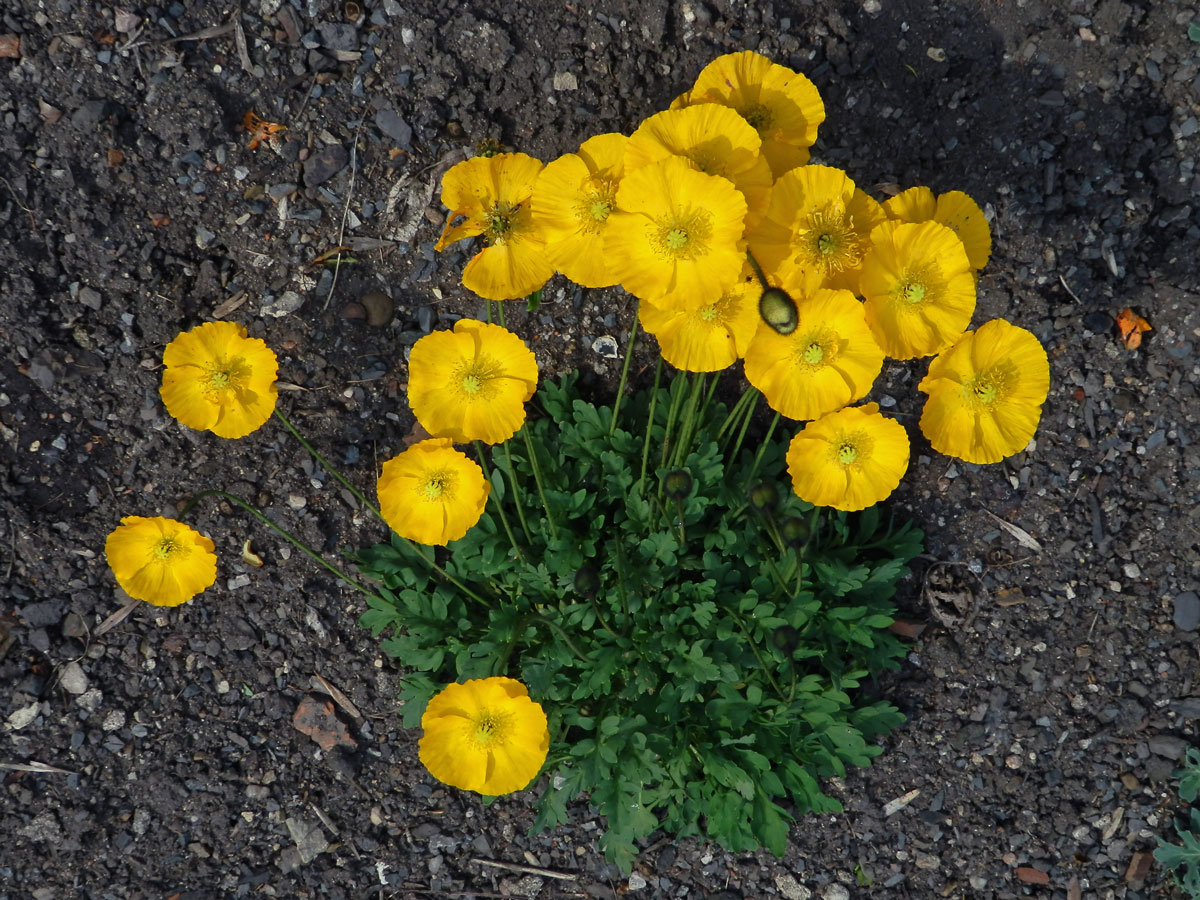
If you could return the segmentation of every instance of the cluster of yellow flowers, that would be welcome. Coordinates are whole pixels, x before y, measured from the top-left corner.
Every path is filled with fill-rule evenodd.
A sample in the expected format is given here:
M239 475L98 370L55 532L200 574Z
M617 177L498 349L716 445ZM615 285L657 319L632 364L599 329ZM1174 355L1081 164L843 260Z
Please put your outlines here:
M990 227L975 201L959 190L936 196L927 187L914 187L879 204L837 168L807 163L826 111L813 82L751 50L719 57L702 70L692 89L629 134L601 134L546 165L520 152L473 158L450 169L443 179L442 200L452 212L437 248L478 235L484 244L464 268L463 285L489 300L515 299L538 290L556 270L584 287L621 286L639 298L639 323L657 337L664 359L681 370L712 373L743 359L746 378L782 416L810 422L793 440L787 458L796 493L811 503L856 511L888 497L907 469L909 451L906 431L871 404L848 408L869 393L887 357L904 360L937 355L918 388L929 396L919 423L934 449L972 463L994 463L1022 449L1033 436L1050 383L1046 353L1032 333L998 319L967 333L976 304L977 273L991 256Z

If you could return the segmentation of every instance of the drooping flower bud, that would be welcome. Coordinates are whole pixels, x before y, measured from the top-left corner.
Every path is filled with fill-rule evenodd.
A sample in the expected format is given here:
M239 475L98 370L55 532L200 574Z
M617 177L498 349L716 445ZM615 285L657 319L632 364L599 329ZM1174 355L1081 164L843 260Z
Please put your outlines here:
M772 643L779 651L785 655L790 656L799 644L799 635L797 629L789 625L783 625L778 628L772 633L771 638Z
M776 486L773 482L765 481L754 486L749 493L749 503L757 512L766 513L774 509L779 501L779 494Z
M664 477L663 484L664 492L668 498L675 500L684 500L691 492L694 480L688 471L681 469L669 471Z
M589 597L594 597L600 586L599 574L593 566L586 564L577 570L574 579L574 588L577 593Z
M784 335L790 334L796 329L798 322L798 313L796 303L786 291L777 287L768 287L763 291L759 303L759 309L760 315L765 322L779 334Z
M793 516L784 520L781 527L781 533L784 540L792 546L800 546L806 544L811 536L812 530L809 520Z

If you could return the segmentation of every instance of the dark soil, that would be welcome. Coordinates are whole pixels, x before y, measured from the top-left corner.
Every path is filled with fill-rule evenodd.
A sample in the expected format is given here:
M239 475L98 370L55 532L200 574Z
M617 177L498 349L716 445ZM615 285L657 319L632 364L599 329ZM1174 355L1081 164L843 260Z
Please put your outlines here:
M0 764L0 898L275 897L809 897L1132 898L1169 895L1165 874L1147 858L1174 813L1171 773L1200 726L1195 589L1200 561L1200 355L1198 119L1200 58L1186 31L1197 8L1168 0L842 0L513 2L364 0L359 4L308 0L248 0L237 13L197 0L151 6L9 0L0 16L0 48L19 38L18 58L0 57L0 504ZM599 131L625 130L669 103L713 56L750 46L811 76L829 109L813 160L840 166L880 198L891 184L966 190L992 213L996 251L981 280L978 323L1001 314L1034 331L1049 348L1053 381L1035 448L997 467L967 467L931 452L915 427L915 367L891 366L872 397L894 407L914 439L914 466L892 504L927 532L929 561L903 589L904 618L932 624L915 642L907 667L879 687L910 716L873 767L830 784L846 813L798 821L785 859L664 838L646 849L630 879L602 861L595 813L579 803L570 826L531 839L531 795L517 794L490 805L434 782L415 759L415 734L401 729L395 699L398 668L356 624L362 601L241 513L209 501L191 521L216 539L223 566L215 588L175 611L142 606L104 635L96 629L124 603L103 560L103 540L122 515L172 515L193 491L220 485L249 498L328 553L378 540L382 533L276 424L236 443L183 429L158 400L162 346L180 330L219 316L242 322L281 354L281 407L366 491L413 423L404 396L406 351L420 334L481 307L458 284L463 251L435 255L440 173L487 137L547 161ZM584 293L556 279L535 316L513 315L548 375L579 367L611 379L616 367L591 348L598 335L627 341L631 299L616 290ZM326 683L345 693L361 717L337 707L349 737L327 753L292 724L298 708L326 699ZM1114 314L1130 305L1154 326L1141 350L1127 351L1113 333ZM245 112L288 126L279 141L250 151ZM371 326L360 299L378 289L396 304ZM356 260L336 270L313 260L342 243ZM267 564L255 569L239 561L247 538ZM890 817L884 804L913 793Z

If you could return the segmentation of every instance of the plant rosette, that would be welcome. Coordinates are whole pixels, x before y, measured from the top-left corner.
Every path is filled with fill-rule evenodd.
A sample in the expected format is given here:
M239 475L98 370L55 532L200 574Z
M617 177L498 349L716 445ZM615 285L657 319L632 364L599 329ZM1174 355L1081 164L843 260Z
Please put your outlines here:
M904 720L894 705L866 698L859 687L884 670L898 667L906 649L890 631L893 593L922 544L919 531L886 521L875 506L858 515L816 509L789 491L782 439L746 446L724 404L703 400L703 376L680 375L667 387L647 387L632 393L615 428L613 411L581 397L574 377L544 385L534 401L546 414L524 424L530 440L490 451L488 507L474 528L448 545L444 568L456 584L432 574L417 550L399 539L363 551L359 569L380 584L362 621L404 667L404 724L418 726L429 702L446 684L501 676L519 680L546 712L551 740L540 780L539 830L567 821L567 804L586 791L608 821L601 845L609 859L629 871L641 840L660 826L679 836L702 833L735 851L764 846L782 856L792 816L807 811L838 811L841 805L822 791L820 780L869 763L881 750L875 741Z

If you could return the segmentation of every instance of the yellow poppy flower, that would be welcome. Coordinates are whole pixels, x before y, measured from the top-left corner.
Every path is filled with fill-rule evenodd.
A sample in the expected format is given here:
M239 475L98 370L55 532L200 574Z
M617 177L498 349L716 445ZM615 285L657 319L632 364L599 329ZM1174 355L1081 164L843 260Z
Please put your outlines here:
M169 518L128 516L106 537L105 552L109 565L119 585L131 597L158 606L171 607L181 605L208 588L215 582L217 558L212 540L182 523Z
M928 396L919 424L934 450L973 463L994 463L1023 449L1035 433L1049 386L1049 366L1046 352L1033 333L998 318L963 336L930 363L929 372L917 387Z
M540 228L545 240L545 252L551 263L570 280L585 287L596 288L617 284L604 251L604 234L610 214L615 207L616 190L624 171L624 154L628 138L618 133L595 135L583 143L577 153L565 154L547 165L537 177L532 197L532 208L535 226Z
M701 71L691 91L678 98L672 106L706 103L717 103L734 109L757 131L762 141L762 150L775 178L808 162L810 148L817 138L818 126L825 120L825 109L817 88L807 77L775 63L763 55L748 50L717 57Z
M644 120L629 138L625 155L625 170L630 171L674 155L688 158L701 172L726 178L743 194L751 216L762 212L773 181L770 166L760 152L762 143L756 131L732 108L714 103L704 103L655 114Z
M490 444L500 443L513 436L525 421L525 404L537 389L538 371L535 356L518 336L500 326L463 318L455 323L453 331L434 332L419 339L412 349L409 362L408 400L417 420L432 436L452 438L456 443L480 440Z
M884 202L883 207L889 218L905 222L916 223L933 220L952 229L962 241L970 263L975 270L980 270L986 265L991 253L991 238L990 227L983 212L971 197L960 191L951 191L934 197L933 191L926 187L912 187Z
M166 346L163 356L165 368L160 394L169 414L188 427L209 431L223 438L241 438L253 432L269 419L277 401L277 358L262 340L248 337L246 329L239 324L221 321L206 323L179 335Z
M714 303L662 305L644 301L639 308L639 320L643 328L657 338L663 358L678 369L696 372L710 372L722 370L743 357L759 323L757 304L761 290L756 282L744 280L727 289Z
M888 221L876 228L871 235L872 250L863 264L861 284L867 321L878 342L888 356L900 360L932 355L950 345L969 325L976 304L976 291L974 275L962 243L951 229L935 222L911 223Z
M818 506L827 506L846 511L858 511L881 501L894 491L906 471L909 459L909 441L904 428L899 423L880 415L877 404L872 403L859 407L848 407L811 422L791 441L786 457L795 492L801 499Z
M764 269L780 278L796 277L800 273L816 273L826 280L828 287L859 292L859 273L870 243L871 230L886 219L881 206L858 188L842 170L826 166L808 165L787 172L773 185L765 214L746 235L751 250Z
M797 304L797 325L789 334L781 334L765 323L760 324L745 354L745 374L748 381L762 392L773 409L790 418L800 420L814 419L840 408L866 395L881 371L884 355L867 326L862 305L848 290L808 289L793 281L782 284Z
M492 677L449 685L429 701L421 721L423 734L419 742L419 758L433 777L448 785L490 796L508 794L525 788L537 776L548 754L549 738L547 718L541 706L530 698L525 686L512 678Z
M477 523L483 512L491 488L479 465L454 448L448 438L433 438L416 443L383 465L377 488L381 514L391 529L402 537L425 545L444 545L460 538Z
M605 252L610 258L621 285L636 296L663 304L712 302L738 281L744 263L743 224L746 213L746 201L727 179L698 172L685 158L671 157L626 173L617 192L617 209L611 214L605 240Z
M482 235L486 245L465 266L462 278L465 287L482 297L493 300L513 299L526 296L541 287L553 273L553 266L546 257L543 237L532 217L530 202L536 178L543 167L541 161L520 153L504 153L489 157L476 157L457 164L445 173L442 180L442 202L450 211L445 228L434 249L439 251L462 239Z

